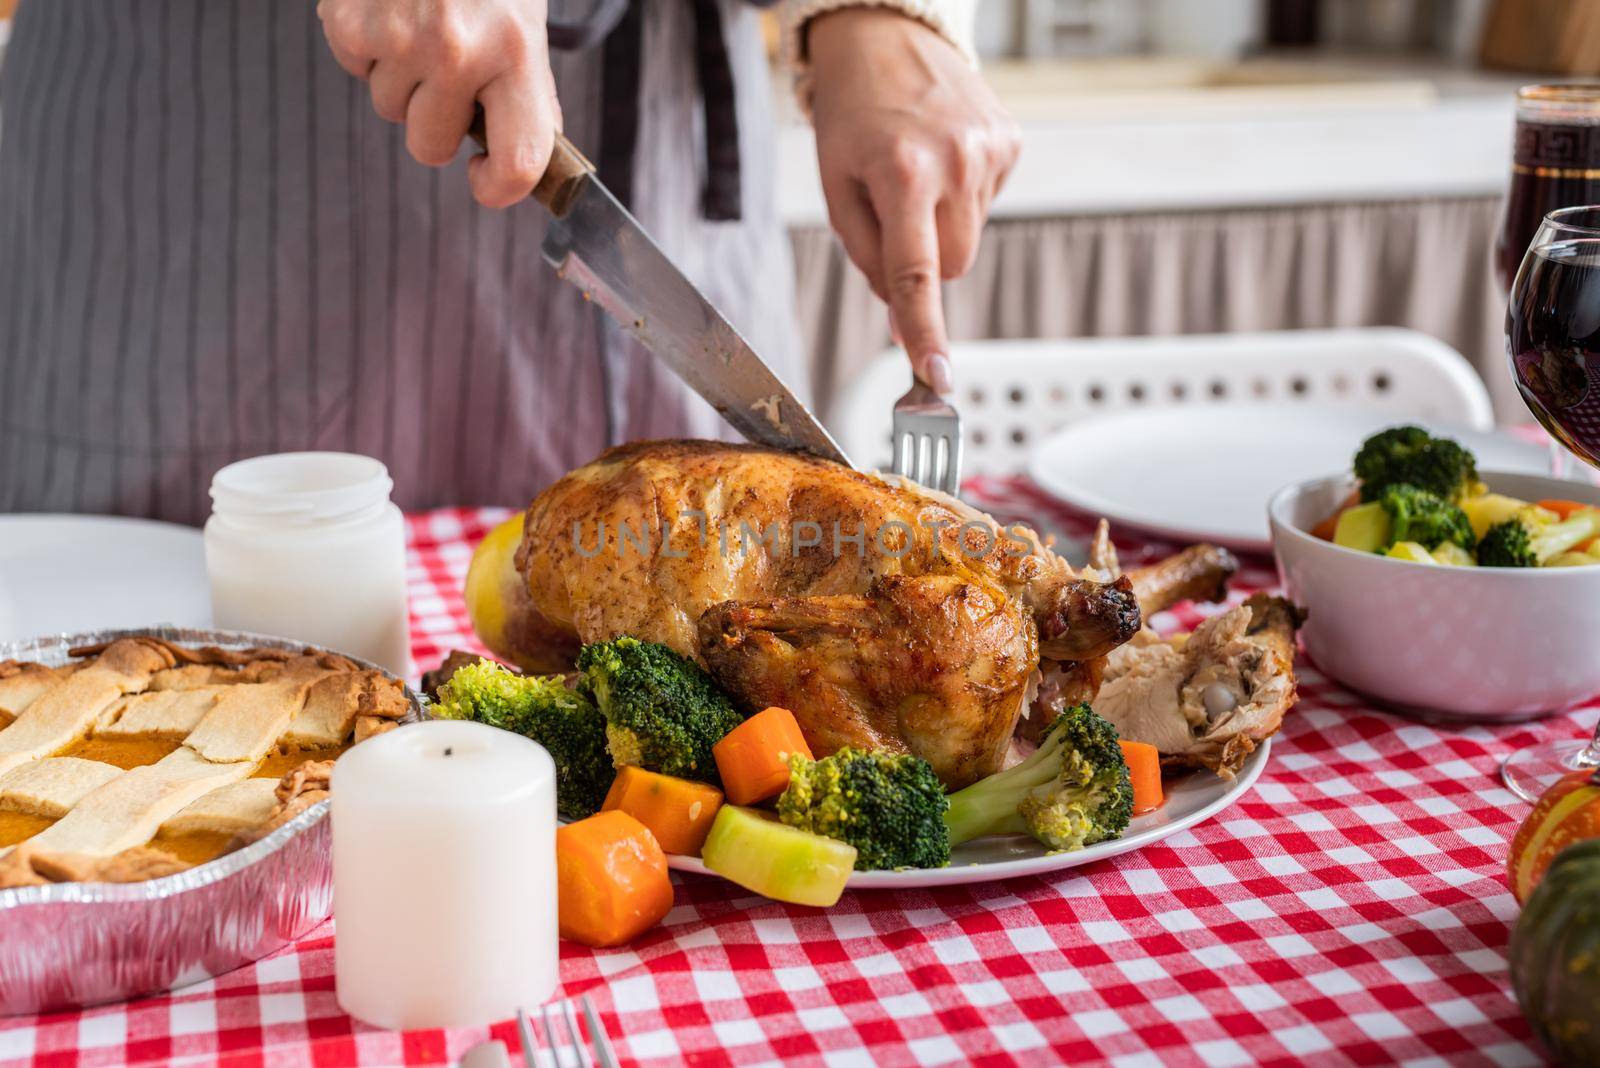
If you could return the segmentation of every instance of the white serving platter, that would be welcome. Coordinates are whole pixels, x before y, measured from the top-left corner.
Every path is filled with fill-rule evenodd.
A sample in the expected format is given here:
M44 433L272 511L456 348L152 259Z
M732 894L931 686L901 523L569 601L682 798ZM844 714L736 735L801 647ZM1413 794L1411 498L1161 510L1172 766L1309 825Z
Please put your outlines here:
M1268 738L1245 762L1231 782L1202 769L1170 782L1165 804L1155 812L1134 819L1123 837L1073 852L1051 852L1035 840L1021 835L980 839L954 848L950 865L945 868L855 872L849 879L848 889L908 889L990 882L1013 877L1048 874L1103 860L1158 842L1205 820L1228 808L1248 791L1266 767L1272 742ZM668 866L679 871L712 874L698 857L668 855Z
M1540 475L1549 474L1548 448L1506 436L1399 418L1391 412L1297 405L1200 405L1133 410L1074 424L1044 439L1029 459L1028 474L1038 486L1061 501L1125 527L1181 542L1207 541L1250 551L1268 552L1271 544L1265 505L1285 485L1349 470L1353 456L1366 436L1385 427L1413 421L1459 441L1474 452L1481 468Z
M154 622L179 627L210 627L211 614L202 535L199 529L168 523L118 517L40 514L0 515L0 641L17 641L36 635L146 626Z

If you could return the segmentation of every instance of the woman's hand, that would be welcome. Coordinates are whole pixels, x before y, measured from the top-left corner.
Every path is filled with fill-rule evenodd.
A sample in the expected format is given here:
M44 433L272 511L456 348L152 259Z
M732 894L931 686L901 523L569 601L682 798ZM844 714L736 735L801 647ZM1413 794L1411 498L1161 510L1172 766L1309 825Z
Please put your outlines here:
M890 308L892 329L909 354L917 377L942 393L951 388L947 344L939 282L963 274L971 266L988 208L1017 158L1020 145L1016 126L989 88L952 45L917 20L885 9L860 7L823 14L807 25L807 46L813 77L812 107L822 182L832 224L850 257Z
M472 121L476 102L484 107L488 152L469 161L469 177L475 198L487 207L506 207L528 196L544 172L561 119L549 62L546 34L546 0L319 0L318 13L334 57L349 73L369 83L375 111L388 121L405 124L408 151L421 163L441 167L454 159Z

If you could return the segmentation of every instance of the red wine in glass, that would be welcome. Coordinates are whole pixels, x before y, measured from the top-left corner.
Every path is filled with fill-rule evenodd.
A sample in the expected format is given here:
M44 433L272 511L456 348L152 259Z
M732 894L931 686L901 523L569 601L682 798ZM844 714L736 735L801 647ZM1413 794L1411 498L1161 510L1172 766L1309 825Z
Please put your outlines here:
M1511 293L1506 319L1507 347L1513 375L1524 402L1540 423L1567 449L1596 467L1600 467L1600 209L1579 208L1553 213L1533 241ZM1591 232L1575 229L1587 221L1597 225Z

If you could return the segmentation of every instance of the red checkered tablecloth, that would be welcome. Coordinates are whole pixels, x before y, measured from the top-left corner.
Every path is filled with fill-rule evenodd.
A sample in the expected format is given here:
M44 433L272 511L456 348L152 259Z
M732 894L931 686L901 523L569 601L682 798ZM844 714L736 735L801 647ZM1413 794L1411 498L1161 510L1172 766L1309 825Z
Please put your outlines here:
M1444 730L1380 712L1302 664L1300 706L1289 716L1256 788L1215 819L1142 850L1054 876L931 890L852 893L827 912L762 901L716 879L677 876L677 904L662 926L623 950L594 951L563 943L563 992L592 996L624 1060L655 1064L1206 1064L1533 1064L1541 1061L1509 990L1504 950L1516 908L1502 878L1508 841L1527 808L1499 785L1497 763L1517 747L1591 731L1600 705L1532 725ZM334 998L331 924L274 958L169 996L81 1012L0 1021L0 1063L40 1065L213 1062L286 1065L429 1064L452 1060L490 1032L384 1033L340 1014ZM418 665L431 666L448 648L473 645L458 590L474 543L506 513L447 511L411 517L413 639ZM1002 517L1024 519L1071 539L1085 536L1088 524L1017 480L975 479L968 496ZM1268 560L1254 560L1241 576L1235 598L1274 581ZM1205 609L1186 608L1154 620L1163 630L1192 626ZM1157 557L1172 547L1124 539L1127 562ZM515 1048L513 1028L500 1023L491 1032Z

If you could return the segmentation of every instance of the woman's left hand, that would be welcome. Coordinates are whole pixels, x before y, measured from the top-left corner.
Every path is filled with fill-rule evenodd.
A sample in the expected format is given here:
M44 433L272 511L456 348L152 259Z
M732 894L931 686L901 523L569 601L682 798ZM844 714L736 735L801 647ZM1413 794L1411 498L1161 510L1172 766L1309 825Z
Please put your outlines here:
M807 25L807 47L813 78L812 108L822 182L832 225L852 259L890 309L891 323L919 379L943 394L950 389L948 347L939 282L965 273L971 266L988 209L1021 150L1017 127L987 85L953 46L920 21L882 8L856 7L821 15Z

